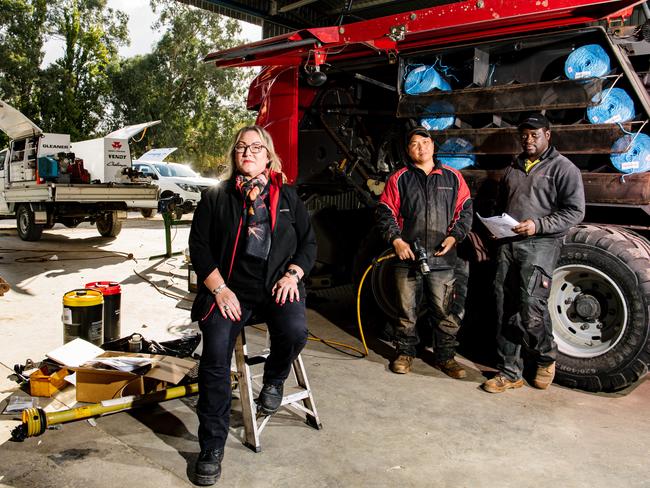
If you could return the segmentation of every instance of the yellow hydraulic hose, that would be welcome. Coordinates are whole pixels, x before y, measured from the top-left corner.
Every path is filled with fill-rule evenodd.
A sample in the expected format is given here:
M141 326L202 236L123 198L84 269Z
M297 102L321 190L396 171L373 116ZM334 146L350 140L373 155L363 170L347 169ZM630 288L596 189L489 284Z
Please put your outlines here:
M161 391L143 395L124 397L62 411L46 412L38 408L29 408L22 412L22 423L12 431L12 439L17 440L23 440L27 437L39 436L49 427L58 424L111 414L150 404L157 403L198 393L198 384L194 383L187 385L174 387Z
M361 317L361 293L363 285L367 275L373 267L377 265L383 261L389 259L396 257L396 253L390 253L390 254L380 257L374 260L368 267L365 271L360 281L358 289L357 298L357 318L360 336L365 352L364 356L368 356L368 350L363 332Z

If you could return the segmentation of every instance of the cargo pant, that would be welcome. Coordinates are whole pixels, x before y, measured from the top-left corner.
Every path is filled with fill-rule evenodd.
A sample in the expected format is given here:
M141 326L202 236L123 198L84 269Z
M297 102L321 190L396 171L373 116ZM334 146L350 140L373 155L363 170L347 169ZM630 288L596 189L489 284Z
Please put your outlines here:
M502 244L499 250L495 284L497 315L497 349L500 360L498 366L499 371L510 380L517 380L522 377L523 369L522 346L531 355L538 365L547 365L557 360L557 346L553 338L552 327L548 309L548 299L550 292L552 276L560 254L561 239L552 237L533 237L528 239Z
M403 354L411 356L416 356L416 347L419 342L416 327L421 300L425 304L432 320L433 330L434 362L443 362L454 357L457 344L456 338L460 325L460 318L450 311L454 296L454 285L455 281L453 269L434 270L424 275L418 270L413 267L395 266L395 273L398 307L398 318L395 329L395 342L398 354Z

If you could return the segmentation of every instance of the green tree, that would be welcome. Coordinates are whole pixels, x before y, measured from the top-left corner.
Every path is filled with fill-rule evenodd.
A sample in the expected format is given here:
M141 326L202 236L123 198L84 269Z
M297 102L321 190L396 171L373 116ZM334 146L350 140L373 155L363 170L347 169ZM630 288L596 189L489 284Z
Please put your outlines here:
M40 111L38 102L40 69L43 57L43 46L46 33L46 0L0 0L0 99L4 100L36 122L40 123ZM2 140L3 135L0 131L0 143L5 143L6 139Z
M96 134L102 122L109 112L108 103L111 87L108 73L111 66L119 62L118 53L119 46L128 44L127 14L106 7L106 0L68 0L50 3L48 15L52 33L64 41L63 55L43 71L40 103L43 123L48 131L67 133L71 135L72 140L79 140Z
M151 54L124 60L119 68L112 71L114 125L127 125L153 120L162 120L161 124L151 129L146 136L146 147L179 147L170 160L191 162L196 169L206 172L224 164L224 155L233 133L240 126L253 120L253 115L245 110L245 93L252 75L252 70L219 70L201 61L208 52L232 47L242 42L238 37L241 29L237 21L169 0L158 0L151 3L160 13L159 27L166 31Z

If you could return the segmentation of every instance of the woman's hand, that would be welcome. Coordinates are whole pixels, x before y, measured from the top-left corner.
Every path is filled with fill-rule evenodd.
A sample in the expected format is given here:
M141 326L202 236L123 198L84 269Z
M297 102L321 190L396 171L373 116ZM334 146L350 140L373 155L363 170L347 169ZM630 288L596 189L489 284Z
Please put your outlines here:
M241 309L239 301L237 297L233 291L226 287L222 291L215 295L215 301L223 317L235 321L241 320Z
M277 281L272 290L272 295L274 295L276 303L284 304L288 298L290 302L299 301L300 299L297 280L294 277L284 276Z

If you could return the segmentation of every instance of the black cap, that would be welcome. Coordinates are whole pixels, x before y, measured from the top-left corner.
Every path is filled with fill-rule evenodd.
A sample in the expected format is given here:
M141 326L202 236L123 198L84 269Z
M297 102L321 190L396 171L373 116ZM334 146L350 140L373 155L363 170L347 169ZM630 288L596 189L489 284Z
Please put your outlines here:
M518 126L518 129L530 128L535 129L541 129L539 128L549 129L550 125L549 121L543 114L539 113L533 113L526 116L523 120Z
M408 132L406 139L407 146L410 143L411 139L414 135L417 135L428 138L432 138L429 132L425 127L421 126L416 126Z

